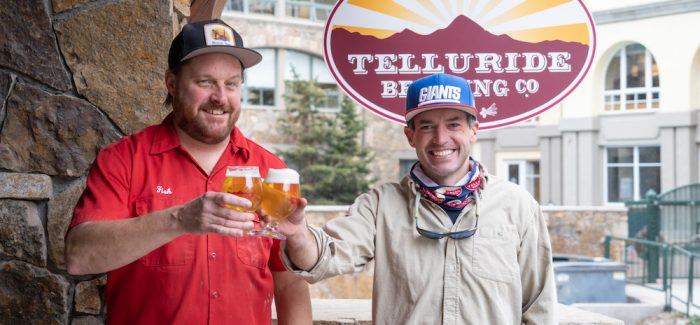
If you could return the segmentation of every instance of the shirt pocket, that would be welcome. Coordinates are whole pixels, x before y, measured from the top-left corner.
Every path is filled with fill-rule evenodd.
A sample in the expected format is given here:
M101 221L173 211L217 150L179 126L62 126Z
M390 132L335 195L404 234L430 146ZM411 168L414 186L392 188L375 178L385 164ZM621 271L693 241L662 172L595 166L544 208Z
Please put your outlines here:
M517 257L517 248L519 244L519 237L514 225L502 225L494 227L480 227L474 239L473 258L473 269L475 274L480 277L491 280L510 283L517 279L519 267Z
M180 266L190 264L194 257L194 235L183 235L150 252L139 259L139 261L143 266L154 267ZM173 197L147 197L136 201L135 208L137 216L142 216L148 213L168 208L183 203L183 201Z
M258 236L244 236L236 238L236 248L237 256L240 262L246 265L261 269L265 268L269 259L271 246L272 246L272 239Z

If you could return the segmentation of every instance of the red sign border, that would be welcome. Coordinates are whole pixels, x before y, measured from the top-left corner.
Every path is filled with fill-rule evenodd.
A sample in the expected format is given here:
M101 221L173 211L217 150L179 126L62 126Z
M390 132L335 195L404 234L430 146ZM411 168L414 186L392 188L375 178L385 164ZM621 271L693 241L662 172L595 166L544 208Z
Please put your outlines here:
M586 67L579 72L576 81L573 85L566 93L560 92L556 98L559 97L555 101L541 105L541 110L536 108L522 114L532 113L516 120L494 124L480 125L480 130L485 130L501 128L510 125L532 118L548 110L562 101L570 95L580 84L587 75L592 65L595 56L597 41L597 37L595 23L588 9L583 2L583 0L577 0L581 7L585 12L591 28L592 34L590 58L586 63ZM325 62L336 81L341 87L345 93L359 103L366 109L379 116L390 121L398 123L405 126L407 122L403 119L397 119L385 113L375 110L362 99L357 97L353 92L348 90L353 88L348 85L346 85L344 79L339 77L336 73L336 69L330 64L331 60L329 57L328 44L330 38L329 31L332 19L338 8L347 0L339 0L328 17L324 31L324 45L323 49Z

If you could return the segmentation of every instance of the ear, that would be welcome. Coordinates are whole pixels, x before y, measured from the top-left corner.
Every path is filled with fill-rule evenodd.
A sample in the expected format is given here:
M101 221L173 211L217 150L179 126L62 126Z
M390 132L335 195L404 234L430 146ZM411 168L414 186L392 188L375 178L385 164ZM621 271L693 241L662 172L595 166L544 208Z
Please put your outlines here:
M473 126L470 130L469 133L470 131L469 139L472 143L477 141L477 135L479 127L479 122L477 121L475 121Z
M410 146L415 148L413 137L414 135L414 130L411 128L407 126L405 127L404 128L404 133Z
M165 83L168 93L172 96L174 96L176 85L177 78L175 74L169 69L167 69L165 75Z

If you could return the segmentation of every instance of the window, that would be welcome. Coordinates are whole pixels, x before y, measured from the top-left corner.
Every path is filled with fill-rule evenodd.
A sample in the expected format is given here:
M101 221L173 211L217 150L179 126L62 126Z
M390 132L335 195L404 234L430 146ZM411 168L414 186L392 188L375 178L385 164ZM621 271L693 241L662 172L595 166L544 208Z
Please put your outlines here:
M278 0L228 0L225 7L225 10L241 12L246 13L254 13L271 15L275 15L275 6Z
M630 200L639 200L645 197L648 190L653 190L657 193L660 193L661 174L660 149L658 146L650 146L646 147L638 146L633 147L611 147L606 149L605 154L606 167L605 170L605 178L607 202L622 202Z
M254 49L262 54L263 60L254 68L253 73L246 72L244 86L242 94L242 103L246 105L261 106L275 106L276 78L276 64L277 58L275 49L264 48Z
M321 57L293 50L266 48L256 48L255 50L261 53L263 57L262 61L251 69L246 71L241 98L242 103L247 106L262 107L268 108L273 107L284 109L284 103L278 103L279 95L277 85L281 85L285 81L295 81L295 72L300 81L316 80L316 85L324 91L316 109L335 111L339 110L341 98L341 92L330 71ZM284 70L278 68L278 64L285 65Z
M340 92L336 83L333 77L322 58L307 54L302 52L291 50L286 50L286 63L285 81L291 81L295 79L295 72L299 80L315 80L318 86L324 90L324 95L318 108L335 110L339 109L340 101Z
M646 48L639 44L631 44L620 49L611 60L606 71L604 96L605 102L604 111L609 112L626 112L653 109L659 109L659 79L658 68L654 58Z
M306 19L316 22L325 22L328 18L338 0L282 0L282 5L285 9L285 16ZM276 7L278 0L228 0L224 10L246 13L253 13L271 15L275 15L276 11Z
M539 161L515 160L505 162L506 169L505 174L508 180L523 187L538 201L540 197L540 172Z
M286 15L289 17L294 17L307 19L318 22L325 22L330 14L336 1L337 0L286 0Z

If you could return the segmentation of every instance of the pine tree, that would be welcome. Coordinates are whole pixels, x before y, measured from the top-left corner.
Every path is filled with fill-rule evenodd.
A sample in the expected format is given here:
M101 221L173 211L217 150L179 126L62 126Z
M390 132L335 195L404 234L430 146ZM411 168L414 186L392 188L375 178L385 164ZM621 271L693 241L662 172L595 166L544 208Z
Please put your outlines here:
M311 204L349 204L360 194L368 189L373 180L368 177L369 171L368 165L372 159L369 151L358 143L358 136L365 126L358 118L353 101L348 96L343 96L340 112L336 113L324 113L316 109L324 98L324 91L313 81L300 81L296 75L295 80L287 83L286 111L279 121L282 131L294 145L291 149L277 152L289 166L298 170L300 174L302 195L308 199Z

